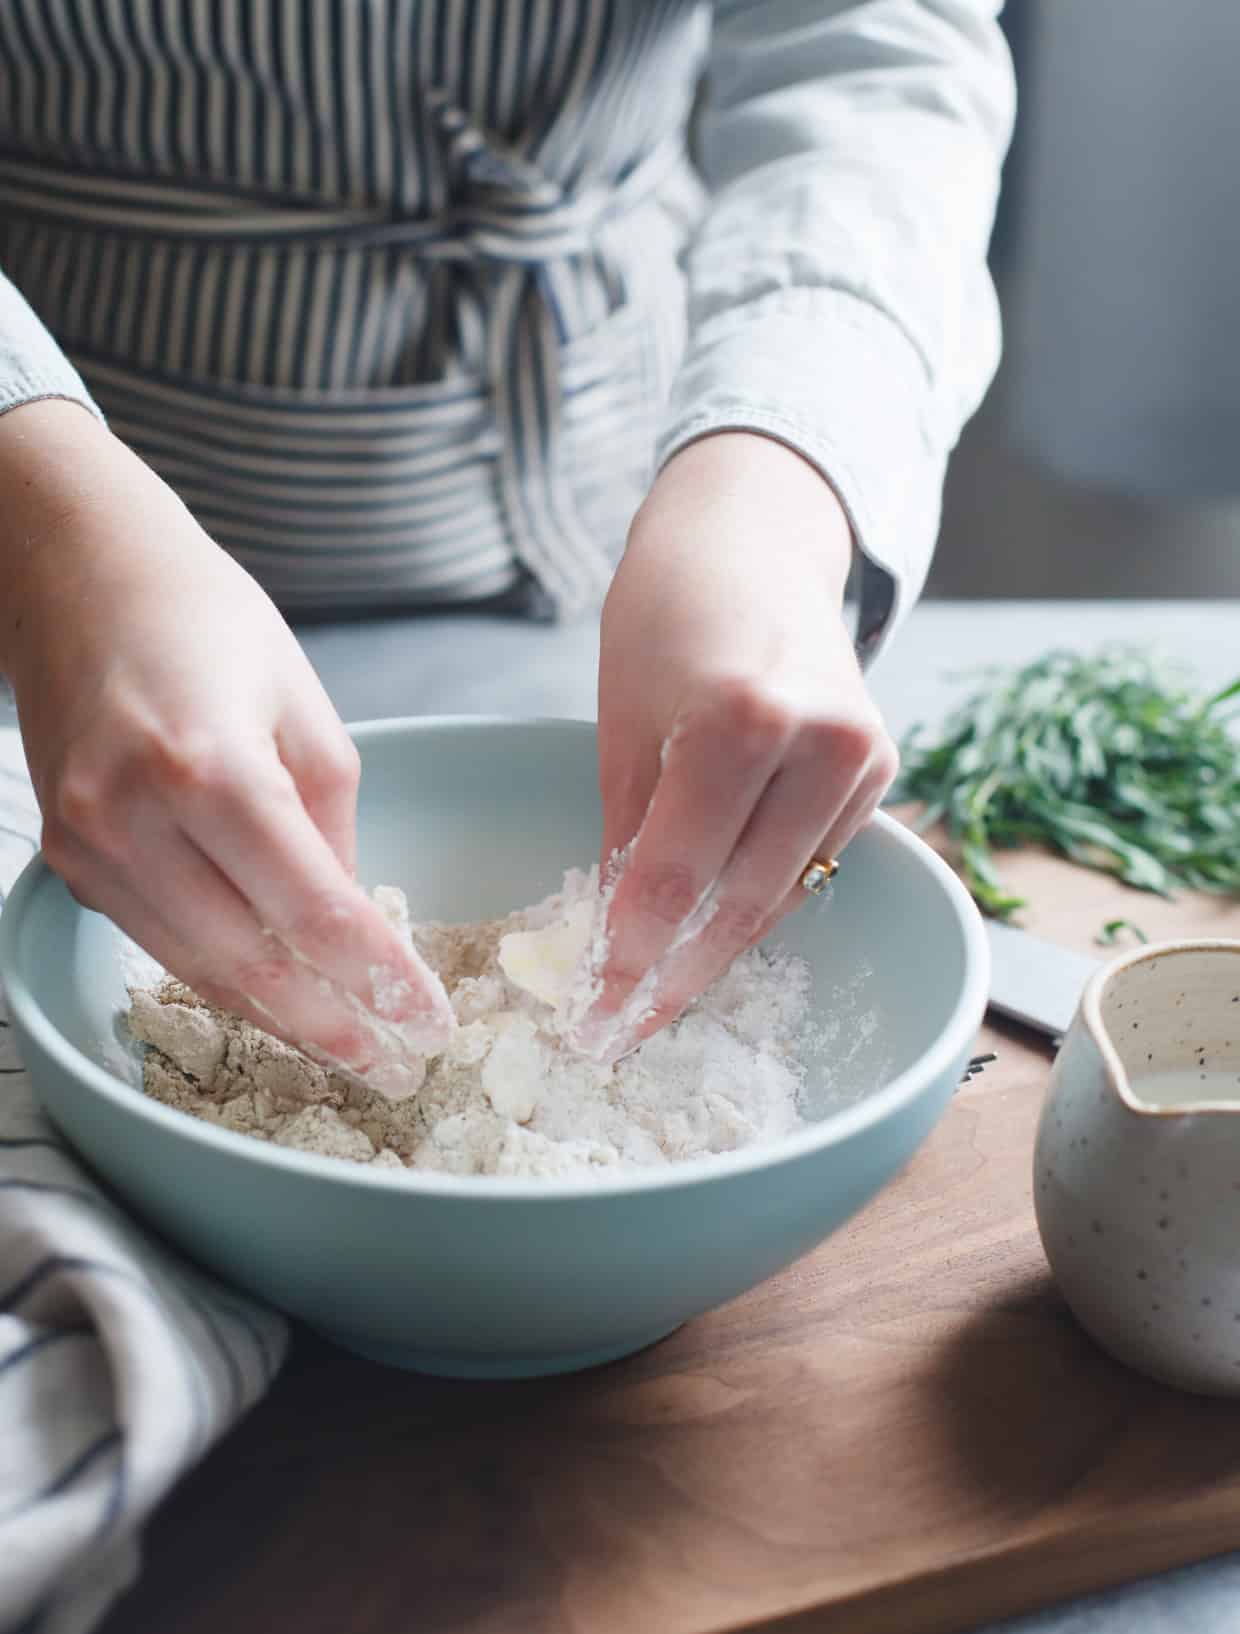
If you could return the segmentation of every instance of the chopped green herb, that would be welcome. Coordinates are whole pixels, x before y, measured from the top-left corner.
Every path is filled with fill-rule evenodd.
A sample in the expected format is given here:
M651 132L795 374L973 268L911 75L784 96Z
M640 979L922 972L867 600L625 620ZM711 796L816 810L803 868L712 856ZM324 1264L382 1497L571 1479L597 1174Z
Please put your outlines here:
M1097 945L1107 946L1114 945L1122 931L1126 931L1140 943L1146 943L1149 939L1141 928L1130 920L1119 918L1107 922L1095 938Z
M893 797L923 802L922 828L941 822L957 848L965 882L982 908L1002 918L1024 905L1004 884L994 862L994 851L1035 843L1145 890L1169 896L1177 887L1240 895L1240 747L1221 706L1240 697L1240 680L1208 697L1196 696L1175 669L1136 650L1118 647L1087 656L1058 650L1016 670L985 670L986 684L951 714L937 743L923 743L916 727L903 744L903 770Z

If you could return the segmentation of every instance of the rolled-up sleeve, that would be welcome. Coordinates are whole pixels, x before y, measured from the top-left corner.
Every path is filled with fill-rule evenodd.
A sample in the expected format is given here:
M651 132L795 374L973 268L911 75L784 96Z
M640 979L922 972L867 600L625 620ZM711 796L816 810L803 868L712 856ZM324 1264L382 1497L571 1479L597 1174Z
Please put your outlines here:
M14 284L0 273L0 414L29 402L47 398L63 398L78 402L98 416L99 412L77 371Z
M698 136L698 157L712 200L688 252L689 345L676 379L659 443L659 462L702 434L748 428L784 441L822 470L846 508L862 558L859 645L871 655L918 596L934 552L947 456L990 381L999 356L999 320L985 257L1016 98L1010 60L997 19L997 0L717 0Z

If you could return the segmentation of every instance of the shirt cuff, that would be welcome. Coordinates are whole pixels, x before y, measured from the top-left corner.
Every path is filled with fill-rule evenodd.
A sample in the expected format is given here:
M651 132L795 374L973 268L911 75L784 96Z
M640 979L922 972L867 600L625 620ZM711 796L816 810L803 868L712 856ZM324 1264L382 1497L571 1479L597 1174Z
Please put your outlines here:
M77 402L102 421L103 416L77 371L32 309L13 284L0 275L0 414L30 402L51 398L65 399Z
M58 368L40 368L25 361L19 366L0 349L0 415L30 403L50 399L68 400L78 403L102 422L105 417L90 395L76 370L66 361Z
M947 450L936 449L925 427L932 387L917 349L892 320L844 291L819 288L778 291L711 317L698 327L676 379L657 447L659 467L692 440L723 430L749 430L781 440L816 467L836 492L848 518L861 559L857 640L861 657L869 663L886 644L924 585L937 534Z

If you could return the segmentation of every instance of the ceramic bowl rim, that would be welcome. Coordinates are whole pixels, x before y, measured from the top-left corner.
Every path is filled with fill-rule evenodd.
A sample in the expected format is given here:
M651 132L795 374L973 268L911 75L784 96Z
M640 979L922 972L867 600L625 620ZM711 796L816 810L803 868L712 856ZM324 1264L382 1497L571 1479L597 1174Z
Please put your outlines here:
M1133 1094L1129 1076L1100 1014L1103 996L1114 977L1140 964L1190 953L1240 954L1240 938L1188 937L1149 942L1114 957L1092 974L1082 994L1081 1014L1092 1041L1101 1054L1123 1105L1136 1116L1173 1118L1204 1113L1235 1115L1240 1109L1240 1103L1207 1098L1159 1107L1139 1100Z
M735 1151L690 1159L663 1167L624 1169L613 1178L551 1179L446 1175L434 1172L375 1169L345 1159L297 1151L217 1127L142 1095L135 1087L92 1060L59 1032L17 966L18 932L34 893L56 877L38 851L19 876L0 914L0 974L12 1013L60 1069L117 1111L238 1160L307 1177L375 1188L398 1195L436 1196L481 1202L519 1201L527 1204L633 1196L702 1185L795 1162L868 1132L918 1100L964 1054L985 1013L989 980L989 949L980 913L956 874L919 836L882 810L871 821L887 843L911 853L945 893L963 937L964 981L934 1043L896 1077L858 1102L794 1132ZM542 727L595 733L595 723L562 717L482 715L431 715L374 719L347 725L357 744L380 739L492 727Z

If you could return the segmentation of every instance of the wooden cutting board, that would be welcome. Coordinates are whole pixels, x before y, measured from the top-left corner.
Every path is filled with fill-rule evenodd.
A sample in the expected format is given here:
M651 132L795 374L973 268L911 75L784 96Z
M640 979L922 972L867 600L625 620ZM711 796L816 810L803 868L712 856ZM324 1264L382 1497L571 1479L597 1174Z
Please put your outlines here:
M176 1493L148 1531L144 1577L109 1620L104 1634L646 1634L722 1634L726 1629L811 1634L945 1634L1240 1545L1240 1406L1179 1395L1113 1364L1076 1326L1051 1284L1035 1229L1030 1196L1030 1151L1050 1054L1033 1038L987 1029L978 1046L999 1050L999 1061L966 1087L906 1173L845 1230L793 1269L637 1358L573 1379L507 1385L453 1384L379 1369L302 1336L274 1393ZM1240 908L1210 900L1156 901L1041 856L1019 856L1006 871L1039 904L1027 927L1085 950L1106 919L1131 917L1151 935L1240 934Z

